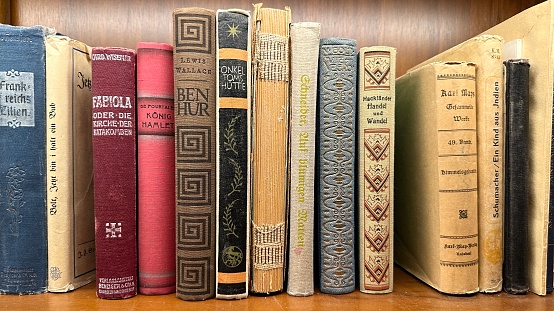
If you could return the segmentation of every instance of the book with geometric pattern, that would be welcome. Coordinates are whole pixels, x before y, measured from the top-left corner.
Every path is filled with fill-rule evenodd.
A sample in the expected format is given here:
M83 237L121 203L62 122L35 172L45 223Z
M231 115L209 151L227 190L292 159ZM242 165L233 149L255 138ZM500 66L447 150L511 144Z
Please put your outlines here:
M215 43L216 33L216 16L214 11L202 8L181 8L173 11L174 56L174 87L175 145L176 226L176 297L186 300L203 300L215 297L216 269L215 257L216 237L216 141L216 47Z
M251 61L250 12L238 9L217 10L217 90L217 181L217 240L216 255L217 260L216 299L239 299L248 297L249 276L250 200L250 135Z
M320 40L318 94L319 130L318 170L319 178L319 194L316 206L319 211L319 249L320 289L321 293L338 294L349 293L355 290L355 211L357 202L355 196L356 131L357 73L357 45L355 40L342 38L324 38Z
M359 257L358 262L359 286L361 292L368 293L390 293L393 289L393 209L394 171L395 89L396 49L391 47L379 46L360 48L358 66L358 125L357 132L358 172L357 176L358 190Z

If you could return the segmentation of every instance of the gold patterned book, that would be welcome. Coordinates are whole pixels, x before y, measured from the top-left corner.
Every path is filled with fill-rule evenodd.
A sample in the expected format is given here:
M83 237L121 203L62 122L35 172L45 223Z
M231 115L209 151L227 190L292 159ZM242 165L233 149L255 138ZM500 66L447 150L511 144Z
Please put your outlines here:
M252 180L252 274L251 292L268 294L283 291L283 285L285 261L287 196L288 173L287 175L289 99L289 28L291 21L291 13L288 7L283 10L262 7L260 3L254 5L253 20L253 91Z
M396 49L392 47L381 46L363 47L359 50L358 72L358 126L357 130L358 174L357 180L358 184L359 246L359 290L365 293L388 293L393 291L393 234L394 202L393 198L394 184L395 92Z
M403 268L438 291L451 294L470 294L478 291L478 221L477 198L478 191L477 174L477 143L475 64L463 62L436 62L418 68L405 74L396 80L396 113L395 174L395 226L394 231L395 261Z

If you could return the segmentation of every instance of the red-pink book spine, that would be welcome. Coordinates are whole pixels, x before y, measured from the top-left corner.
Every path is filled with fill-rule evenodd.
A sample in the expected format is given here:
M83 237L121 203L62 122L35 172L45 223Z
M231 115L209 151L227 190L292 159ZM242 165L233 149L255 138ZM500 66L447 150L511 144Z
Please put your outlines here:
M92 49L93 145L94 194L96 240L97 294L98 298L113 299L129 298L137 295L137 252L136 207L136 75L136 55L134 50L122 48L105 48L97 47Z
M176 280L175 249L175 155L173 103L173 45L162 43L138 42L137 47L137 115L138 147L138 239L139 251L138 255L139 293L149 295L157 295L174 293Z

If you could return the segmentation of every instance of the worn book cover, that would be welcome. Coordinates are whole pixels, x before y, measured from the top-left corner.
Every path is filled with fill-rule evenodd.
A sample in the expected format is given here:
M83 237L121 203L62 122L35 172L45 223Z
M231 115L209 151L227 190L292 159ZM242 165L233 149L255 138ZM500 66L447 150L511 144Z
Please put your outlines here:
M479 288L481 292L499 292L502 288L503 226L504 192L504 117L503 50L503 37L495 35L479 35L468 40L429 59L416 67L437 61L456 60L474 62L476 66L476 92L478 167L479 192L478 197L479 203Z
M174 87L175 143L176 225L176 265L177 273L176 296L185 300L203 300L215 297L216 260L215 256L216 240L216 96L216 16L214 11L201 8L184 8L173 11L174 33Z
M137 140L138 224L138 287L140 294L153 295L175 293L175 181L174 177L175 163L174 117L173 112L174 103L173 58L173 48L170 44L151 42L138 42L137 47Z
M409 72L396 80L396 109L395 194L395 260L400 266L438 291L451 294L470 294L478 291L478 221L477 144L475 64L462 62L438 62L426 65Z
M394 191L395 106L396 48L383 46L361 47L358 57L358 107L357 142L358 168L357 178L358 188L358 219L359 233L358 240L359 250L358 269L360 291L367 293L388 293L393 291L393 267L394 263L393 248Z
M252 16L253 30L253 79L252 180L252 260L251 292L265 294L282 291L284 286L286 237L288 166L288 158L289 82L289 29L291 21L291 13L289 8L282 9L264 8L260 2L254 5L254 11Z
M552 204L550 197L552 187L551 180L551 165L552 161L551 144L552 137L554 65L552 51L554 43L554 6L552 1L546 1L524 11L501 23L485 31L484 33L502 36L506 42L518 39L522 42L522 56L532 64L531 75L532 79L529 88L529 119L533 121L529 125L529 200L528 247L525 251L528 264L527 269L530 291L540 295L545 295L547 291L547 272L548 258L549 209Z
M46 129L47 141L53 144L47 149L46 160L48 238L48 292L66 292L95 281L95 241L92 154L92 99L91 48L84 43L65 36L51 35L46 38L46 84L47 110Z
M506 109L506 140L505 162L506 174L504 233L505 237L504 244L504 260L503 269L504 283L503 287L506 292L513 294L524 294L528 292L529 288L526 272L527 260L525 255L528 243L528 231L529 185L528 181L529 175L528 141L529 127L529 77L530 67L528 61L524 59L512 59L504 62L506 68L505 73L505 79L506 91L505 95Z
M45 96L45 47L44 42L47 31L44 27L18 27L0 24L0 91L0 178L0 294L31 294L42 293L47 290L47 253L45 156L47 148L56 147L51 144L47 145L45 138L46 123L45 118L46 105Z
M217 245L216 249L217 259L216 298L225 299L239 299L248 297L250 269L249 265L250 261L250 150L251 74L251 36L250 12L231 8L230 10L217 10L217 100L217 203Z
M131 49L112 47L93 47L92 52L92 137L94 184L94 206L96 239L96 290L98 298L111 299L131 298L137 294L137 261L136 194L136 72L136 52Z
M355 211L356 207L355 184L356 142L357 63L357 48L356 41L348 38L324 38L320 40L319 55L318 100L318 164L319 184L317 205L320 226L319 231L319 264L320 292L332 294L342 294L354 291L356 274L355 262Z
M290 160L290 202L289 225L290 231L288 249L287 294L295 296L307 296L314 294L314 219L315 205L314 196L316 132L316 112L318 69L319 45L321 24L313 22L300 22L291 24L291 91Z

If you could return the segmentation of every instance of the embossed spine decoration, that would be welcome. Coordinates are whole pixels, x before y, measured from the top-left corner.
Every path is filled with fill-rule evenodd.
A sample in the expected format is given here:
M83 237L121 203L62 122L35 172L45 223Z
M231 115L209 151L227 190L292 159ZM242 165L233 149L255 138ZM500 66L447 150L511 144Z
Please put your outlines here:
M216 251L217 259L216 298L225 299L239 299L248 297L249 276L250 200L250 150L251 56L251 39L250 12L242 10L217 10L217 84L217 173L217 246Z
M295 296L308 296L314 294L314 194L315 172L316 107L317 93L319 44L321 24L312 22L292 23L291 28L291 109L290 144L291 148L290 159L290 205L289 222L290 234L288 247L287 294Z
M355 260L354 247L355 239L354 235L355 221L354 217L355 209L354 169L355 161L355 125L356 121L357 81L356 73L357 69L356 42L350 39L336 38L320 39L319 73L319 95L318 99L319 123L319 199L318 203L320 222L320 289L322 293L339 294L352 292L355 288Z
M361 48L359 53L358 88L358 110L357 149L359 157L357 180L359 187L358 205L359 221L359 263L360 291L367 293L388 293L393 291L393 210L394 160L395 92L396 50L390 47L380 46Z
M262 4L255 4L253 16L253 79L254 83L253 106L252 161L252 277L251 290L256 293L267 293L283 291L285 249L285 226L287 206L287 155L288 122L289 40L289 29L291 18L290 10L287 6L284 10L262 8Z
M136 189L137 184L136 159L136 52L131 49L115 47L92 47L92 139L94 186L94 206L96 242L96 289L97 297L107 299L121 299L136 296L138 286L137 264Z
M174 71L175 157L176 208L176 271L177 277L176 296L185 300L203 300L215 297L216 269L215 257L216 239L216 86L216 16L214 11L201 8L184 8L175 10L173 14L174 26Z
M0 103L0 276L0 294L34 294L46 292L47 286L47 253L45 156L47 147L56 147L56 145L46 145L45 136L46 125L45 116L46 107L45 94L45 48L44 41L46 29L40 26L30 27L17 27L6 25L0 25Z

